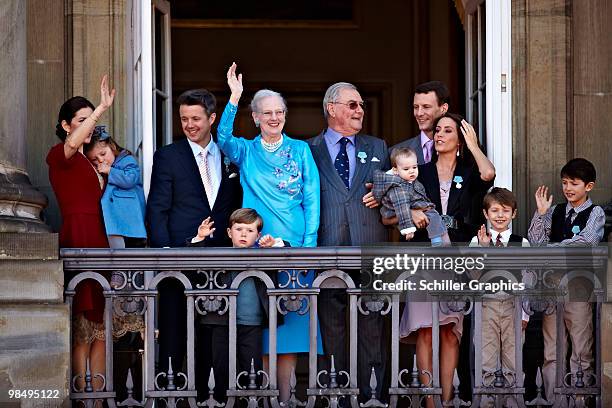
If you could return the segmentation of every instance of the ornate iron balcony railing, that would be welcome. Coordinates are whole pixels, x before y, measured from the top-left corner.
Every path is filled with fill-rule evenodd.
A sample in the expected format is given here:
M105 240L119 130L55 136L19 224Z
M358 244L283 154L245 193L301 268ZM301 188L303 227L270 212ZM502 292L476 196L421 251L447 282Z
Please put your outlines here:
M350 403L351 407L425 406L425 398L432 397L437 407L480 406L481 397L491 397L496 407L507 406L509 396L520 406L601 406L601 304L604 300L607 248L429 248L388 246L377 248L342 247L267 249L196 248L182 249L62 249L65 272L74 276L66 285L66 302L72 306L76 286L85 279L93 279L101 285L105 299L106 351L106 373L93 373L88 369L81 379L73 372L71 399L87 406L94 406L95 401L103 400L110 406L152 406L155 401L174 408L181 399L193 408L197 406L220 407L222 402L213 399L214 375L207 373L209 390L199 391L209 396L198 401L196 385L194 322L198 315L210 313L227 314L229 319L229 385L225 407L230 408L243 399L252 408L269 404L276 408L305 406L311 408L322 401L331 408ZM558 342L556 384L553 401L545 401L540 371L536 379L537 395L532 401L525 401L522 347L515 347L515 372L483 372L480 348L482 344L482 292L462 291L453 294L430 292L432 318L433 371L426 373L414 365L400 360L399 322L405 292L357 287L353 278L363 273L370 279L375 278L366 267L373 255L391 257L399 252L419 256L446 257L485 256L487 270L529 270L533 277L531 289L514 296L515 321L520 321L522 312L557 313L557 339L565 339L566 331L562 312L568 295L567 282L577 276L585 277L593 284L590 299L594 313L594 366L592 372L570 371L565 363L566 350L562 342ZM268 287L269 307L281 313L308 313L310 346L306 398L301 402L296 394L296 377L292 377L291 399L280 402L276 366L277 313L269 313L269 371L256 373L252 370L238 373L236 366L236 302L239 283L249 277L259 279ZM459 398L459 378L455 374L453 399L445 403L441 399L438 315L441 309L472 315L469 331L474 345L471 402ZM187 321L185 372L173 372L171 363L167 372L157 371L155 350L156 338L156 320L158 285L166 279L175 279L184 287ZM357 380L357 356L358 318L359 314L377 314L382 319L390 319L391 332L387 343L374 346L390 349L390 387L380 395L372 392L371 397L360 404ZM347 372L339 373L332 361L329 372L318 366L316 345L318 300L320 289L345 288L348 298L349 367ZM130 371L121 374L126 380L127 395L119 401L113 381L113 351L112 330L113 314L144 316L143 384L134 384ZM106 276L109 271L121 271L125 282L121 288L111 289ZM289 277L287 285L275 287L269 271L282 271ZM316 270L318 275L310 287L300 282L302 271ZM229 287L219 283L219 276L230 271L239 271ZM392 276L395 282L414 279L414 274L405 272ZM515 344L521 344L522 332L520 325L515 324ZM379 380L372 369L370 388L376 391ZM557 270L562 270L564 278L547 281ZM142 387L142 400L134 399L134 388ZM93 387L95 375L104 380L98 390ZM424 374L429 380L421 383Z

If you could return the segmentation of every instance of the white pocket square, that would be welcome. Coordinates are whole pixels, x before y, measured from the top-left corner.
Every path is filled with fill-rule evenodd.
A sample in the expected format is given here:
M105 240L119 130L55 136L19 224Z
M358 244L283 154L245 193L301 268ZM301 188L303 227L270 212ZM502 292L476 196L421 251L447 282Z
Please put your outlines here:
M229 179L238 177L238 174L234 172L230 174L228 178L229 178Z
M380 162L380 160L376 157L375 156L370 160L373 162Z

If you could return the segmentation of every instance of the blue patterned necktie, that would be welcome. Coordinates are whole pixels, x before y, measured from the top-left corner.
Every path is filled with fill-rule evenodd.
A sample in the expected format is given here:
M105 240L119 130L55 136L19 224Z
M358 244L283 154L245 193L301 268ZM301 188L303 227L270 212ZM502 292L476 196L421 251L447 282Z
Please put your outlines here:
M340 148L338 153L335 159L334 166L345 185L348 190L349 188L349 161L347 151L347 144L350 140L346 137L342 137L339 142L340 144Z

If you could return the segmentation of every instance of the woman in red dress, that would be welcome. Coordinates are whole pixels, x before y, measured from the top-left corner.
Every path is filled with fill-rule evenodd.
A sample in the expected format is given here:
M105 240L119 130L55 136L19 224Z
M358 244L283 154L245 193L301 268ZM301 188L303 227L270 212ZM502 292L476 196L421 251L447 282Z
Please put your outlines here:
M60 247L69 248L107 248L108 244L100 204L104 184L103 180L91 163L83 154L83 145L89 142L96 123L100 117L113 103L115 90L109 91L108 80L106 74L101 81L101 102L96 108L86 98L78 96L68 99L62 106L59 112L56 134L62 141L50 149L46 160L49 167L49 178L60 208L63 221L59 235ZM90 360L91 375L105 374L105 343L103 318L104 306L104 299L100 285L90 279L78 284L73 304L73 340L72 357L73 375L81 374L77 387L82 387L86 366L86 359ZM100 388L102 382L98 377L94 377L94 388Z

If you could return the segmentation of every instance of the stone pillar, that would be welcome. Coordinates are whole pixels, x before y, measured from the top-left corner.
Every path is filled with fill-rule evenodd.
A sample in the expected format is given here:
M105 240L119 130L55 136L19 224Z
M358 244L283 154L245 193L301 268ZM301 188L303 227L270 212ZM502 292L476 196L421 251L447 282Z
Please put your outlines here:
M26 2L19 0L7 0L0 3L0 38L0 93L1 97L0 102L0 232L46 232L50 229L40 220L40 213L47 203L46 197L31 186L27 172L25 171L26 163L27 96L26 37Z
M593 162L597 170L597 180L595 188L589 195L596 204L604 204L612 202L612 166L610 162L610 136L612 128L612 74L610 67L612 60L612 26L608 23L612 17L612 3L606 0L581 0L572 2L572 44L573 86L572 99L574 124L572 137L573 157L583 157ZM612 407L612 303L602 305L601 324L602 354L601 358L602 370L601 384L602 388L602 407ZM612 255L608 255L607 300L612 302ZM609 254L612 254L612 243L608 241Z
M105 73L109 75L110 86L116 88L117 92L113 105L101 118L99 123L108 125L112 136L120 145L124 146L128 143L125 138L128 131L127 126L126 103L128 94L131 90L127 81L126 62L132 47L126 36L126 14L129 2L125 0L72 0L66 12L68 24L71 28L69 49L71 54L68 70L68 87L70 95L82 95L89 98L96 106L99 102L100 94L100 80Z
M534 192L540 184L549 185L556 200L562 198L559 174L560 168L567 160L571 134L572 115L569 100L569 94L571 87L571 39L570 35L571 9L569 0L512 0L512 4L513 136L513 190L517 196L519 212L515 225L518 233L525 235L535 208Z
M595 188L589 195L596 204L612 203L612 167L610 163L610 152L612 148L609 141L612 129L612 71L609 67L612 63L612 25L608 23L612 17L612 3L608 0L581 0L572 2L572 54L573 90L572 94L573 116L573 157L583 157L593 162L597 170L597 180Z
M65 0L27 0L27 14L26 18L27 28L27 101L28 105L26 167L32 185L48 197L49 203L43 213L43 219L55 231L59 231L61 224L60 210L48 176L48 167L45 160L50 148L61 141L55 134L55 127L60 107L68 96L66 88L66 63L68 55L66 43L65 6Z
M70 367L70 328L69 309L63 298L63 282L64 278L62 261L58 259L58 234L34 234L2 233L0 237L0 408L69 407L70 403L68 392ZM10 399L8 393L10 389L29 390L52 390L49 399L33 398Z
M612 303L603 303L601 311L601 335L602 341L601 346L602 354L601 358L602 372L601 384L602 390L602 407L608 407L612 406L612 336Z

